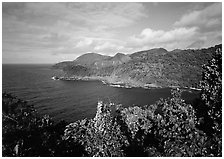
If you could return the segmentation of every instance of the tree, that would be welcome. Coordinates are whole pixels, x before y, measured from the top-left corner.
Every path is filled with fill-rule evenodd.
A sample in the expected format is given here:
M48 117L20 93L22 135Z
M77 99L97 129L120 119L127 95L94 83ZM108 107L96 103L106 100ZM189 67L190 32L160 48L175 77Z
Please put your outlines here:
M213 54L213 58L207 63L209 64L203 65L204 72L203 70L203 73L202 80L200 83L200 85L202 89L201 94L201 98L204 105L204 109L206 109L207 110L204 116L205 120L210 120L211 122L206 129L212 130L211 131L211 132L207 134L211 136L211 144L210 149L212 157L213 156L221 156L222 154L222 101L222 47L220 47L216 49L216 50Z
M63 135L65 127L67 124L66 122L62 121L56 124L54 124L50 117L46 115L42 117L39 117L36 111L32 105L27 104L27 102L18 99L10 94L3 93L2 98L2 105L3 109L2 116L2 126L3 124L2 133L2 152L3 156L65 156L68 149L73 146L73 144L67 143L63 143L61 136ZM66 148L66 151L63 150ZM68 153L72 154L71 152Z
M157 128L155 132L156 138L158 138L163 149L162 156L174 156L178 157L183 156L206 156L207 152L205 147L207 139L206 134L196 128L197 119L195 114L195 110L193 108L190 104L186 104L182 98L181 100L181 92L179 89L172 91L172 99L161 100L157 102L157 106L161 108L161 113L156 114L153 120L157 123Z
M78 143L84 147L86 154L82 154L85 156L91 156L100 157L111 156L109 157L118 156L124 156L123 149L122 150L123 145L128 144L126 139L125 137L121 132L120 127L117 122L115 118L113 118L111 112L111 108L112 104L104 104L100 101L97 106L97 111L96 116L92 119L88 120L86 119L72 123L67 126L65 131L64 140L74 139L72 140L77 143Z

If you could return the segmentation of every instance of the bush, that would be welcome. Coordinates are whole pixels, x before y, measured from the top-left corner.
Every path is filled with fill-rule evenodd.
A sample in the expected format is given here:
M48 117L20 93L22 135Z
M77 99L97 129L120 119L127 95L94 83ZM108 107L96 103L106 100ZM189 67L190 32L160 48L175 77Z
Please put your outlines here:
M194 109L191 105L187 104L180 98L181 94L180 90L172 91L172 98L166 100L162 99L155 104L141 108L137 106L133 107L125 108L118 106L116 110L116 114L112 117L111 108L112 104L104 104L99 101L97 111L95 118L89 120L85 119L68 125L65 131L64 140L72 139L76 143L78 143L84 147L87 156L209 156L208 143L209 141L205 133L196 128L197 120Z
M156 138L160 139L160 143L163 147L163 152L162 156L178 156L176 157L185 156L206 156L206 150L205 145L207 138L205 134L196 128L197 120L194 109L191 105L187 104L180 98L181 94L180 90L172 91L172 98L167 100L160 100L157 104L162 110L160 114L157 114L154 118L157 125L157 128L155 132Z
M120 126L117 123L116 119L112 117L111 112L111 104L103 104L102 102L98 102L97 112L95 118L93 119L88 120L86 119L72 123L67 126L65 131L64 140L74 139L72 140L77 143L78 143L84 147L85 149L86 154L83 154L83 155L99 157L111 156L124 156L124 154L122 150L122 146L126 144L128 144L127 141L123 135L120 130Z
M197 120L194 110L192 106L187 104L180 98L181 94L181 90L172 91L172 98L164 100L165 99L160 99L156 104L144 107L145 108L136 107L138 106L121 109L121 119L125 125L126 129L122 129L126 131L127 138L130 144L126 149L126 155L129 156L206 156L207 154L206 143L207 139L206 134L196 128Z
M59 156L62 154L60 149L62 149L63 145L61 136L63 135L65 127L67 124L66 122L62 121L56 124L55 125L49 116L39 117L37 113L33 107L26 102L16 98L10 94L3 93L2 98L2 110L3 108L2 116L3 124L2 133L2 155L5 156Z
M211 156L221 156L222 154L222 48L218 48L214 54L212 59L208 64L204 65L203 66L203 70L204 69L202 81L201 80L200 85L202 89L201 93L201 97L203 105L203 108L207 111L202 115L204 115L203 119L206 121L210 121L208 126L205 121L201 126L208 130L211 130L206 133L209 135L211 144L210 146Z

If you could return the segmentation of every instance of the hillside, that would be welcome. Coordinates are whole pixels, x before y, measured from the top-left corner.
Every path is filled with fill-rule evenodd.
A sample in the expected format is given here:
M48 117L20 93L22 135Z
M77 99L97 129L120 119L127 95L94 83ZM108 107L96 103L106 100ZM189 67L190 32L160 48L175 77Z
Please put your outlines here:
M117 66L126 62L130 61L132 59L129 56L121 53L117 53L114 57L111 57L100 61L94 62L94 66L93 67L97 69L101 69L107 67L113 66Z
M95 62L104 60L110 58L110 56L106 56L95 53L89 53L82 55L78 57L78 58L73 61L66 61L58 63L53 66L53 68L60 69L62 69L66 67L67 66L77 66L75 65L88 66L86 67L90 66L90 65L95 63Z
M88 53L80 56L75 60L74 61L75 64L78 64L83 66L87 66L87 67L94 63L98 61L102 61L107 59L111 57L107 56L106 56L95 53Z
M124 83L128 85L136 87L153 86L158 86L163 87L174 86L189 87L194 86L196 87L202 76L202 65L208 63L206 62L212 58L212 53L214 53L216 48L222 48L221 44L210 48L194 50L192 49L184 50L176 49L172 51L168 51L162 48L157 48L149 50L137 52L127 55L118 52L115 56L111 57L93 53L84 54L73 61L69 61L56 64L54 68L62 69L66 72L68 77L74 76L85 77L98 77L105 80L110 83Z

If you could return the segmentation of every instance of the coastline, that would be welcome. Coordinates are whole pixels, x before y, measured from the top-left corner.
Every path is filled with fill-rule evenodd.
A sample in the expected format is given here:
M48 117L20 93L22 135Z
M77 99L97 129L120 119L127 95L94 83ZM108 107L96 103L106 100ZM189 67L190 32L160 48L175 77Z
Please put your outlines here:
M53 76L52 79L55 80L75 81L80 81L78 80L87 81L100 81L105 85L112 86L110 87L125 88L129 88L127 89L134 88L152 89L155 88L172 88L176 89L178 88L187 91L191 92L192 91L201 91L201 89L199 88L190 87L182 86L162 86L158 85L154 83L146 84L147 83L142 83L131 80L124 80L124 79L107 76L103 77L99 76L84 76L86 77L76 76L67 77L61 76L62 77Z
M66 77L62 76L62 77L53 76L52 79L55 80L59 80L74 81L78 80L87 81L101 81L103 84L108 85L112 87L127 88L142 88L146 89L157 88L163 88L163 87L158 85L154 83L147 84L139 82L132 80L126 80L119 78L107 76L103 77L99 76L83 76L85 77L77 76Z

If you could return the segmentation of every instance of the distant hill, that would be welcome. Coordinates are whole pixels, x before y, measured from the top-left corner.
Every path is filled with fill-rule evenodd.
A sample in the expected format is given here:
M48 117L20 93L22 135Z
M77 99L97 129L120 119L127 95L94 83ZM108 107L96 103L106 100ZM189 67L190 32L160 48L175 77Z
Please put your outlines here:
M131 60L131 58L127 55L121 53L117 53L115 56L108 58L105 59L100 61L94 62L94 66L92 67L95 67L97 69L101 69L106 67L115 66L122 64Z
M74 63L84 66L88 66L87 67L94 63L98 61L102 61L106 59L110 58L110 56L106 56L95 53L89 53L79 56L75 61L74 59Z
M68 66L75 66L79 65L88 67L89 66L93 64L98 61L101 61L112 57L108 56L106 56L95 53L88 53L83 55L82 55L77 58L73 61L66 61L55 64L53 67L58 69L62 69Z
M151 57L165 55L168 51L166 49L160 48L154 48L156 49L152 49L138 52L132 54L129 56L133 59L147 59Z
M53 68L57 69L61 69L65 68L65 67L70 65L74 65L74 62L72 61L64 61L59 63L58 63L54 65L53 64Z
M69 61L56 64L52 67L62 69L66 72L68 76L95 77L106 78L110 82L120 82L127 83L133 86L143 86L146 84L151 84L164 87L171 86L194 86L201 80L202 74L202 65L212 58L212 54L217 48L221 48L223 46L221 44L210 48L193 50L194 49L183 50L177 49L172 51L168 51L162 48L158 48L154 49L137 52L129 55L118 53L113 57L92 53L85 54L79 57L73 61Z

